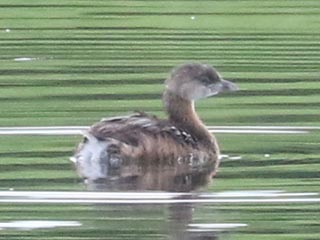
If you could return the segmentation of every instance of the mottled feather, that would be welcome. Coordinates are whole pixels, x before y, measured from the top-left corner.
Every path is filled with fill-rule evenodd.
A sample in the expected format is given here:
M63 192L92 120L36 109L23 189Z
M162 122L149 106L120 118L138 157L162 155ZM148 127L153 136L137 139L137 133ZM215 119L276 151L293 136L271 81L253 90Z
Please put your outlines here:
M104 140L108 138L112 138L129 145L133 146L137 146L143 142L142 134L144 136L146 135L152 137L172 138L174 140L178 143L183 145L187 144L188 145L196 146L196 140L190 134L183 130L177 128L171 124L166 120L159 120L157 117L141 112L131 115L111 118L105 118L91 127L89 131L91 135L95 137L100 140Z

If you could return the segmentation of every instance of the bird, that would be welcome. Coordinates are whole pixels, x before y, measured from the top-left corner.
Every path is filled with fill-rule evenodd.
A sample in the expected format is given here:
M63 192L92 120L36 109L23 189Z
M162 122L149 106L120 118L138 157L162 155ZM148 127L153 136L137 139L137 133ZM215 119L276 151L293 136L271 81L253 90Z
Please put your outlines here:
M142 112L137 112L124 116L105 118L91 126L88 130L83 133L83 138L70 159L74 164L79 176L89 181L96 181L100 179L131 178L144 176L143 181L155 182L160 180L150 179L160 172L154 169L161 167L161 180L167 182L174 181L180 174L184 179L192 173L197 172L204 172L211 178L215 175L220 162L219 158L220 150L216 139L207 129L195 110L195 101L215 95L221 92L238 90L238 86L233 82L223 79L216 69L209 64L195 63L185 63L174 68L164 82L165 86L162 97L164 108L167 114L167 119L161 119L153 115Z

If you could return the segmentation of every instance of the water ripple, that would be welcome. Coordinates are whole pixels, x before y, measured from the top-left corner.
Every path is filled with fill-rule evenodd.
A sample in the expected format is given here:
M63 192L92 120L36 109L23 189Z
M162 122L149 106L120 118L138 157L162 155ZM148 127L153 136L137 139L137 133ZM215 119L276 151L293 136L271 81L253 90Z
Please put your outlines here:
M71 192L56 192L34 191L2 191L0 194L0 203L13 203L20 204L29 203L64 204L166 204L174 204L196 203L209 204L230 204L235 203L250 204L273 203L281 203L285 204L294 203L320 203L320 198L315 197L313 196L318 196L318 193L311 192L291 193L287 193L279 191L244 191L226 192L207 194L177 193L155 192Z

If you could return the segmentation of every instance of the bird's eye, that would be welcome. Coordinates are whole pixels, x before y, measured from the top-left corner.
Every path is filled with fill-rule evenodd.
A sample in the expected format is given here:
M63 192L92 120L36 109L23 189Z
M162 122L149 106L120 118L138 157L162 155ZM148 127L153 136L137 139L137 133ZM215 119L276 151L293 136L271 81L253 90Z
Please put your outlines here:
M198 80L200 80L200 82L206 85L208 85L212 83L212 81L207 77L202 77Z

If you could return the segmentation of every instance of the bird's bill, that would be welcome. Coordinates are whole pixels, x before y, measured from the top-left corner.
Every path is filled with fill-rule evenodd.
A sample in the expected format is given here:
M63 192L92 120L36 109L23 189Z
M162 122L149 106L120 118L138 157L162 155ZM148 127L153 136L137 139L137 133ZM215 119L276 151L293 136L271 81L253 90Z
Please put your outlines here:
M230 81L222 79L221 82L222 86L220 92L229 91L238 91L239 89L239 87L234 83Z

